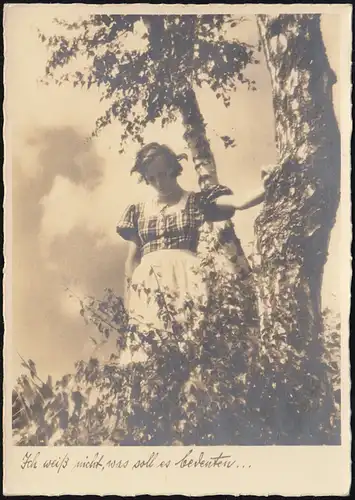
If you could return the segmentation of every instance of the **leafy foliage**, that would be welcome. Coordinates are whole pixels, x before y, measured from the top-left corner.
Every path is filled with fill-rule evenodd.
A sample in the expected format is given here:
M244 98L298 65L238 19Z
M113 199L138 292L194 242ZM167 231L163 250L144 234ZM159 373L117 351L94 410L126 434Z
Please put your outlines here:
M116 337L118 352L112 354L109 363L103 364L95 358L77 363L75 372L52 384L50 377L46 383L39 381L33 363L25 364L30 373L19 378L13 393L13 425L15 442L19 445L187 445L328 444L338 442L339 405L335 403L328 410L328 428L321 427L310 435L305 427L296 428L283 412L282 402L292 395L299 410L310 416L323 397L322 389L314 392L311 401L305 387L309 381L298 368L312 360L293 357L284 362L289 354L295 354L290 347L287 353L277 349L277 339L258 338L258 322L254 307L250 302L248 281L214 268L214 261L201 261L201 270L212 292L207 302L193 303L187 296L184 308L184 320L174 321L180 311L174 310L174 304L167 299L160 301L164 328L158 329L145 325L141 328L129 322L121 299L109 289L101 301L88 298L81 303L81 313L86 320L95 323L102 337L94 342L106 342L111 335ZM339 325L334 329L328 328L324 337L323 373L332 373L334 387L338 382L339 370ZM122 364L120 354L128 349L135 357L127 364ZM288 394L281 393L277 382L282 380L287 380L286 387ZM278 362L271 366L267 359L270 348ZM161 289L146 292L157 300L161 299Z
M255 83L243 75L246 66L255 61L252 47L235 39L230 39L225 31L238 25L244 19L235 19L229 15L95 15L86 20L71 24L57 19L56 23L66 35L47 36L40 31L39 36L50 52L46 68L45 82L53 81L59 85L66 82L83 88L98 87L103 100L110 102L106 113L97 120L95 134L117 118L126 129L121 136L122 146L128 139L143 143L143 131L147 124L160 119L163 127L176 119L178 101L185 98L189 90L196 86L208 85L227 107L230 103L229 93L239 83L245 83L255 90ZM75 61L75 67L79 68L82 59L82 70L70 70L70 64ZM69 70L58 74L58 70L69 66Z

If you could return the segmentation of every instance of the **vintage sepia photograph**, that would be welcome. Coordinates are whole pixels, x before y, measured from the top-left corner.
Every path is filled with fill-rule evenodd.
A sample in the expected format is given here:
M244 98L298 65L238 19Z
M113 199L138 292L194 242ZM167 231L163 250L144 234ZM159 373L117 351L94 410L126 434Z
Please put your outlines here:
M344 156L350 146L350 54L344 64L343 32L350 31L351 6L345 18L333 11L305 12L231 9L210 11L207 6L194 13L137 5L129 10L80 4L13 4L5 8L5 104L7 241L12 243L6 255L8 305L6 326L7 384L10 389L11 447L36 447L187 447L181 457L196 447L341 446L344 435L342 411L350 396L342 388L346 373L350 294L350 195L341 187L350 185L350 155Z

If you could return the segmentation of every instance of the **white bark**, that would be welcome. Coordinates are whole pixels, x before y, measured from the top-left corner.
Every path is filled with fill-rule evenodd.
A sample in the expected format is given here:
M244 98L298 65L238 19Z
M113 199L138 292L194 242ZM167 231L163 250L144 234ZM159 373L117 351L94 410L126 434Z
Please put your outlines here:
M256 222L257 243L260 263L259 286L261 325L261 336L269 360L277 372L277 363L287 376L293 368L298 372L298 376L316 380L317 389L309 392L305 386L297 392L304 404L310 403L318 398L319 408L314 424L328 419L324 394L328 391L327 378L320 362L322 348L319 337L322 330L320 294L323 270L327 255L330 233L333 226L339 201L340 183L340 137L332 102L331 87L335 80L335 76L329 65L320 29L320 15L294 15L270 16L258 15L257 21L271 79L275 120L275 136L279 157L279 166L270 176L266 183L266 197L264 208ZM287 401L287 411L291 416L292 401ZM304 419L310 415L305 410Z

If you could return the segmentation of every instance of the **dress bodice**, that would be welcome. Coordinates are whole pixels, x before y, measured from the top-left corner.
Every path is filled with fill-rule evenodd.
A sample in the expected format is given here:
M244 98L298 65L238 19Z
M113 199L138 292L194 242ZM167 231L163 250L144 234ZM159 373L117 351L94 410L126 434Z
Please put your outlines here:
M208 220L208 208L219 195L231 194L231 191L223 186L215 186L199 193L192 192L187 194L186 203L182 206L177 206L176 209L170 209L166 214L164 210L152 211L150 206L145 202L136 203L128 206L117 226L117 232L125 239L138 241L141 251L142 256L153 251L165 249L182 249L196 252L197 248L200 227Z

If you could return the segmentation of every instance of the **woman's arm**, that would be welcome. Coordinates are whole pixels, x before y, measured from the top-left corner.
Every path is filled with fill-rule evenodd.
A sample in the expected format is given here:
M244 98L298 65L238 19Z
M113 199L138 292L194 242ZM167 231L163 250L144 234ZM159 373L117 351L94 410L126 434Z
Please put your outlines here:
M130 286L130 282L134 271L140 263L141 257L140 253L140 249L137 243L132 240L129 244L129 249L128 254L125 265L125 277L124 300L124 304L127 309L129 302Z
M229 206L230 210L233 206L234 211L239 210L245 210L256 206L260 204L264 201L265 197L265 191L264 187L257 192L252 196L245 200L244 203L240 204L240 199L234 196L235 195L229 196L227 201L227 196L224 196L217 200L216 205L225 209ZM261 175L264 186L273 171L276 167L276 165L269 165L263 167L261 171L262 173Z
M266 183L276 166L273 165L262 168L262 173L261 175L263 183L263 187L253 195L248 198L241 204L240 201L240 196L238 197L231 193L222 194L208 206L205 209L205 213L207 220L214 221L218 221L227 220L233 217L236 211L246 210L262 203L265 199L265 189L264 187Z
M236 210L245 210L251 208L260 204L264 201L265 197L265 193L264 189L261 189L260 191L256 193L248 199L243 203L239 205L236 205Z
M253 196L247 200L242 204L238 204L239 200L240 199L233 195L224 195L219 198L215 202L205 209L205 212L207 220L214 222L226 220L232 218L237 210L240 211L248 209L260 204L264 201L264 197L265 195L264 191L260 191Z
M234 195L228 196L222 196L215 202L218 209L227 212L233 211L233 215L236 210L245 210L251 208L260 204L264 201L265 193L264 189L256 193L251 197L244 201L244 203L240 204L240 198Z

